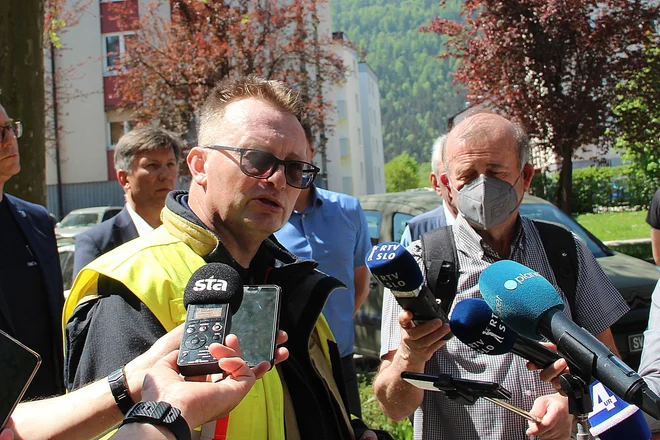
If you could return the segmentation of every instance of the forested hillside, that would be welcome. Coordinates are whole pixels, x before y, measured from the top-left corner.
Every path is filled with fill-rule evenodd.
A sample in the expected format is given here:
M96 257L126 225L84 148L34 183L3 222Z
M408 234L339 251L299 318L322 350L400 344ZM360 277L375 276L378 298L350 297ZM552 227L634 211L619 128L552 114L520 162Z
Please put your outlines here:
M462 2L455 0L448 0L445 9L439 6L440 0L330 0L332 9L333 31L342 31L355 43L367 52L366 61L376 73L379 79L383 128L383 143L386 162L405 150L419 162L429 162L432 141L447 130L447 118L464 108L464 97L456 93L451 74L455 69L456 60L435 58L443 49L441 37L436 34L419 33L420 26L427 25L436 15L456 19Z

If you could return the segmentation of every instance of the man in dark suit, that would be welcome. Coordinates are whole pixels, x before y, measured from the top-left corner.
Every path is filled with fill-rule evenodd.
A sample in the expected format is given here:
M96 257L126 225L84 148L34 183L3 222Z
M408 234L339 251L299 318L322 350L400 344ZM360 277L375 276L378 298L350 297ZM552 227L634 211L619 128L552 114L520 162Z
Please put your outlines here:
M22 126L20 122L9 118L4 108L0 105L0 231L0 317L0 329L9 334L40 354L43 363L23 398L28 399L59 394L64 391L62 370L63 362L61 324L61 314L64 301L62 279L53 225L47 210L43 207L3 193L4 184L21 170L17 139L22 135Z
M75 248L73 278L85 266L99 256L161 225L160 213L164 205L167 194L175 188L179 160L182 148L182 141L174 133L158 127L142 126L134 129L120 138L114 153L114 162L118 181L124 190L126 201L124 208L118 215L77 236Z

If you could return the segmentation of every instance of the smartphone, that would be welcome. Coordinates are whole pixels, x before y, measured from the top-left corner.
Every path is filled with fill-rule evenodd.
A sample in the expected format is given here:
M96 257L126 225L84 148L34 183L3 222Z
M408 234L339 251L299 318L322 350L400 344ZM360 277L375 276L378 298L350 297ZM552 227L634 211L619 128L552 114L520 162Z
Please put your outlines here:
M276 285L245 285L243 300L237 313L232 317L230 333L237 335L243 355L243 358L250 367L256 366L259 362L267 361L273 366L276 346L276 338L279 325L281 298L281 288Z
M17 340L0 330L0 429L4 428L11 414L31 383L41 363L40 355Z
M436 376L422 373L405 372L400 375L404 380L421 389L449 393L457 393L463 397L473 398L486 397L507 400L511 398L511 393L499 384L494 382L481 381L455 378L446 374Z

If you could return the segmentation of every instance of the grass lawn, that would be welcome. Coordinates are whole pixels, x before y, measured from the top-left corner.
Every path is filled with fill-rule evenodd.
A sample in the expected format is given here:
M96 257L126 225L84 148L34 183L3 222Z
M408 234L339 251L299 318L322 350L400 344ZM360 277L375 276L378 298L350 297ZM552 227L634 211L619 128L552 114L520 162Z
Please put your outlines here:
M598 238L603 241L645 238L650 238L650 226L645 222L647 210L642 211L602 213L592 214L582 214L575 217L576 220Z

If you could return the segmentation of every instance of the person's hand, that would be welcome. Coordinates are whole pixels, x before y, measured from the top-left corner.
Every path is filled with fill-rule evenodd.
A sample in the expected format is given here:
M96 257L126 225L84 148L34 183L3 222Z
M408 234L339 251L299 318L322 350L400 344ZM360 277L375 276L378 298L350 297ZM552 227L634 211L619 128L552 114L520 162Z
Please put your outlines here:
M540 379L545 382L551 383L555 389L563 395L565 394L561 387L559 380L559 375L566 373L570 373L570 370L565 359L560 358L551 365L547 367L540 372ZM531 362L527 362L526 366L528 370L541 370L541 367ZM541 344L555 351L558 349L555 344L547 342L541 342Z
M444 323L439 319L435 319L422 323L416 325L413 321L413 314L409 311L403 310L398 317L399 323L402 329L401 334L402 341L398 352L404 359L413 364L422 365L426 363L438 349L445 345L446 341L441 339L443 337L451 331L448 323Z
M257 377L257 379L261 379L270 369L270 363L263 361L251 369ZM285 347L277 347L275 350L275 366L281 362L283 362L289 358L289 349ZM281 345L285 343L289 338L289 337L284 330L277 330L276 345ZM236 337L232 335L226 337L232 336Z
M134 402L138 402L142 400L142 388L145 376L152 366L166 355L179 348L183 334L183 323L156 341L147 351L134 359L124 367L124 372L129 392Z
M574 417L568 411L568 399L558 394L553 394L540 397L536 399L530 413L542 420L540 423L528 422L529 427L525 433L529 436L536 435L542 440L569 440L572 434Z
M218 374L185 378L178 373L177 361L178 349L172 352L157 362L149 371L145 377L142 389L142 396L145 401L164 401L179 409L191 429L210 421L222 418L235 408L250 390L256 379L255 372L264 368L261 363L253 371L240 357L240 351L237 337L229 334L225 339L226 346L216 343L209 346L209 351L218 361L220 367L226 374Z
M0 440L14 440L14 434L12 430L8 429L2 429L2 431L0 431Z
M366 430L362 435L359 440L378 440L378 438L375 432L371 430Z

